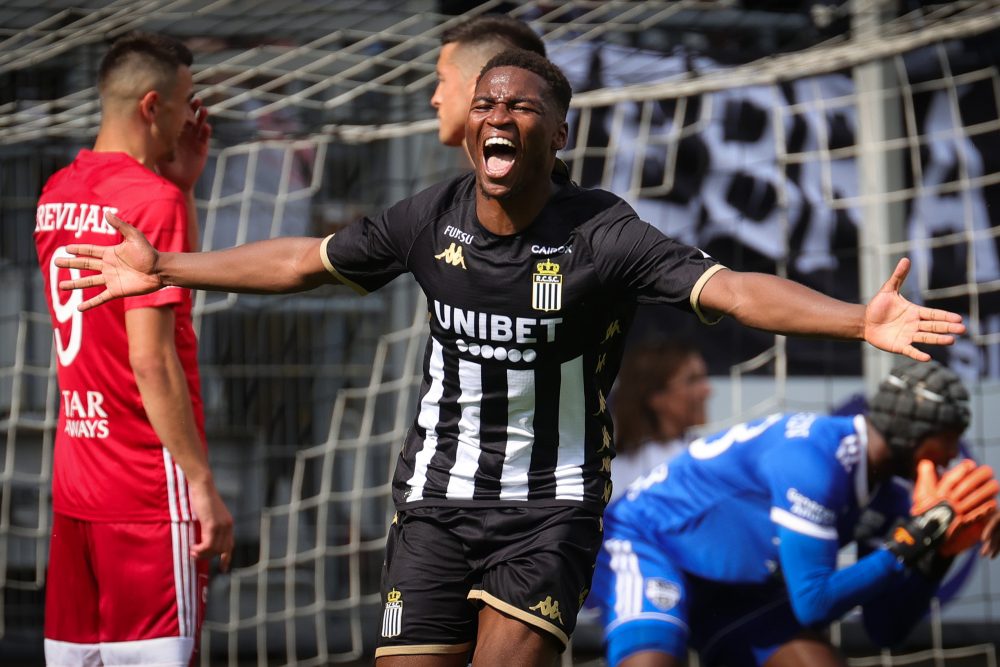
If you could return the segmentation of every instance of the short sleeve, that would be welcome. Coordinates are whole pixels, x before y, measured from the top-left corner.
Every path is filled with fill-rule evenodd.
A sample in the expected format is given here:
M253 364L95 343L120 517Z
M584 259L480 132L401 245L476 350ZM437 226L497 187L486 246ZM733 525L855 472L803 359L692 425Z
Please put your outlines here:
M146 237L153 247L162 252L185 252L190 251L188 239L188 214L186 204L179 192L176 197L157 199L145 203L141 208L119 213L121 217L140 230ZM153 293L124 299L124 309L129 310L137 308L170 306L182 303L188 290L176 287L165 287Z
M365 217L324 240L321 249L321 258L328 271L340 281L362 294L375 291L406 271L406 256L412 241L413 230L419 218L411 200L404 200L373 217Z
M723 268L718 262L699 249L676 241L640 219L626 202L619 200L604 212L604 220L594 227L591 239L596 267L604 282L631 296L638 303L673 305L696 314L704 321L708 322L698 308L697 298L703 285L713 273Z

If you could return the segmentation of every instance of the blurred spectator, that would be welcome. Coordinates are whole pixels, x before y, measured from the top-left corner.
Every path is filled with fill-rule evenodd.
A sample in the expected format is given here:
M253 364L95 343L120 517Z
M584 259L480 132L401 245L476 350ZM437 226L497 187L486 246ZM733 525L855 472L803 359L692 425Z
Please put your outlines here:
M633 480L657 465L671 459L685 449L689 440L689 429L706 423L706 405L711 392L706 363L700 351L693 344L679 340L658 340L639 344L626 352L612 399L612 413L615 425L617 455L612 464L613 499L619 497Z

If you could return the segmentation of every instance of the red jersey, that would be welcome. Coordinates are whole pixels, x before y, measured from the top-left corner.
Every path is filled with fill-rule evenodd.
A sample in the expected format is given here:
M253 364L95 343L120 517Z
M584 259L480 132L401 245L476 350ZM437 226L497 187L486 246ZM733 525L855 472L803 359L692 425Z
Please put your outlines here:
M128 522L191 520L186 481L148 421L129 359L124 313L132 308L173 306L177 323L174 333L177 352L185 372L198 428L204 446L204 421L197 364L197 341L191 324L191 290L169 287L144 296L115 300L81 314L76 305L102 291L103 286L70 292L58 290L58 281L81 275L81 270L57 268L52 260L71 243L118 244L123 237L104 221L104 213L110 210L142 231L153 246L162 251L189 251L187 206L179 188L124 153L81 151L73 163L52 176L45 185L38 206L34 236L55 334L55 350L61 399L54 458L53 510L82 520Z

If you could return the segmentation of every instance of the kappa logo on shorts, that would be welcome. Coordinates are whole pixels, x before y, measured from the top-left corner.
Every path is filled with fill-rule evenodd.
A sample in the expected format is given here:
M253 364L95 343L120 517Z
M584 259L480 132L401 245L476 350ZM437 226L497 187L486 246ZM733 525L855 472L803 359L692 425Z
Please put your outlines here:
M660 578L650 578L645 580L645 597L656 607L661 610L668 610L676 606L680 598L680 589L676 584Z
M553 620L557 620L563 626L563 621L559 607L559 601L552 602L552 596L548 596L534 606L529 607L529 610L536 611L542 616Z
M401 622L403 609L402 594L394 588L387 594L382 623L382 637L388 638L398 636L401 632Z

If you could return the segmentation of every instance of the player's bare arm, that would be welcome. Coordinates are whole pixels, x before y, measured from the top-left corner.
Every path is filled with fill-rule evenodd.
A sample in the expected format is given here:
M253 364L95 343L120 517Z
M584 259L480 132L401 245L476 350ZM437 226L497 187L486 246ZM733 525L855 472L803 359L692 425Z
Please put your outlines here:
M129 348L129 359L147 416L155 432L187 479L192 508L201 526L199 542L191 546L191 555L197 559L219 555L222 571L228 570L234 544L233 519L216 488L206 453L197 428L184 370L173 343L174 333L174 311L169 307L128 309L125 319Z
M819 336L847 340L864 340L882 350L905 355L920 361L929 361L930 355L916 348L913 344L948 345L954 343L954 337L966 331L961 316L952 312L919 306L906 299L898 292L910 268L909 260L904 258L897 265L892 275L867 305L852 304L835 299L795 282L767 274L719 271L708 280L699 298L702 309L723 313L748 326L781 334L804 336Z
M156 251L140 231L109 213L106 220L124 236L123 242L115 246L73 244L66 247L73 257L56 260L58 266L97 272L74 280L61 281L60 289L68 290L105 285L105 291L79 305L79 310L84 311L102 304L112 299L149 293L168 285L198 289L244 293L273 294L298 292L337 281L324 266L320 254L321 238L280 238L252 243L234 248L203 253L173 253Z

